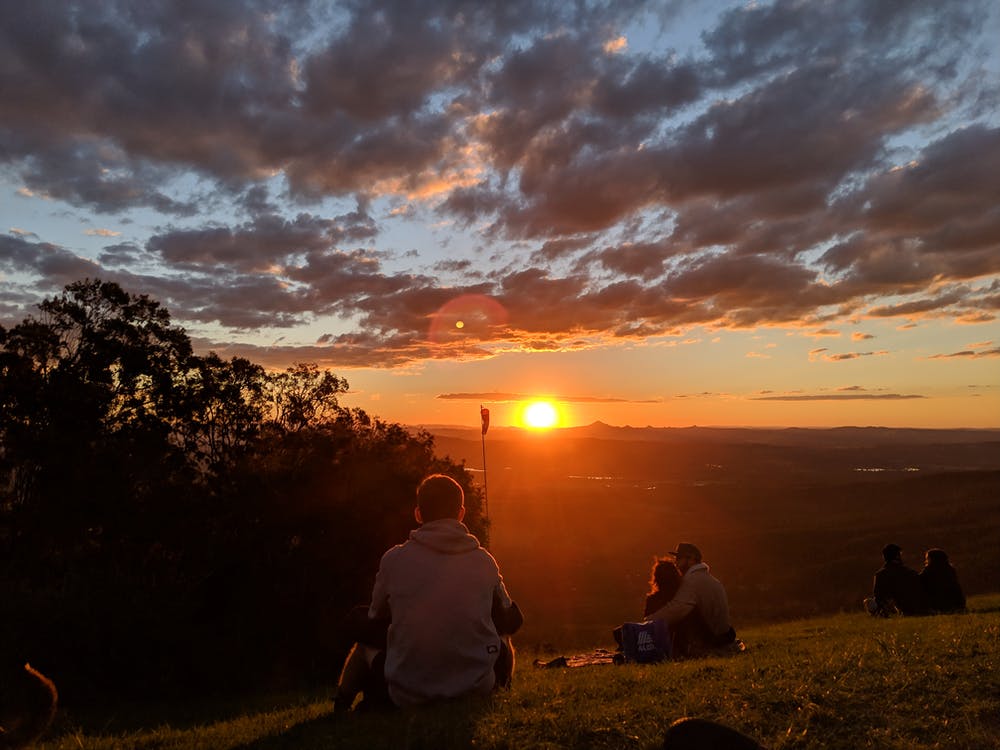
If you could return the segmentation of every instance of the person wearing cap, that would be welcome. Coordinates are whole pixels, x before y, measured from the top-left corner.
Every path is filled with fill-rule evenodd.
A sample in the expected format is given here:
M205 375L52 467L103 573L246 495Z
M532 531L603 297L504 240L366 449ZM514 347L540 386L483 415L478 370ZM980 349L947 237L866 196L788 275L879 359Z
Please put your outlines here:
M891 543L882 548L884 564L874 575L872 598L866 600L866 607L873 616L886 616L898 613L905 615L924 615L929 611L919 575L916 571L904 564L901 553L902 549L899 545Z
M702 554L698 547L689 543L679 543L675 550L666 554L675 559L676 565L683 575L678 591L668 603L647 616L647 620L664 620L670 628L674 637L673 650L675 658L702 655L714 648L723 647L736 641L736 634L730 623L728 598L722 583L711 574L709 566L702 561Z

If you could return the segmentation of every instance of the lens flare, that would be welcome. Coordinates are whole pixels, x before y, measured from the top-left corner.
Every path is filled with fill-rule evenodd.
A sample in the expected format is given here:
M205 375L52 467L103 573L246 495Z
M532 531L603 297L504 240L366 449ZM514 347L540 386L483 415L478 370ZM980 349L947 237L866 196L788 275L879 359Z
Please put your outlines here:
M494 337L496 329L505 325L508 318L506 309L497 301L485 295L462 295L444 304L431 317L428 339L436 343L447 343L464 339L488 340Z

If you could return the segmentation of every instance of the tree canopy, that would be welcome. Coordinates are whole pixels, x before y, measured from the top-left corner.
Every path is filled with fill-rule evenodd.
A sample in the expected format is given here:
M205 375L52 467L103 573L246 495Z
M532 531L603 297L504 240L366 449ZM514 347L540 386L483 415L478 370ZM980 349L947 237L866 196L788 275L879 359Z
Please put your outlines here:
M23 657L83 689L164 691L235 684L256 686L335 677L344 646L335 638L337 620L352 605L367 601L379 557L388 546L403 541L413 524L414 489L425 475L437 471L456 477L466 491L467 524L485 543L480 492L462 465L435 455L433 437L343 406L338 398L348 390L348 381L306 362L273 373L245 359L195 354L189 337L156 300L127 293L115 283L83 279L39 305L39 314L0 332L0 551L5 559L0 592L13 615L0 624L0 637Z

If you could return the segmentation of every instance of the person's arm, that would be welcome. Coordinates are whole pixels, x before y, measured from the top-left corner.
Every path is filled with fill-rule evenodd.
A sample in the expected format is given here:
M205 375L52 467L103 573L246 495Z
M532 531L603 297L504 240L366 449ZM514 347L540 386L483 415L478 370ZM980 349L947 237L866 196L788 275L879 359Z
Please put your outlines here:
M386 582L386 576L385 571L387 554L382 559L375 581L373 588L371 604L369 608L368 615L369 619L390 619L389 594Z
M885 581L883 576L877 574L874 576L873 587L873 596L877 604L881 606L887 603L892 596Z
M523 623L523 616L517 604L512 601L503 583L502 577L494 590L491 615L495 627L499 635L512 635L518 631Z
M643 614L643 618L649 618L651 614L665 606L671 600L664 591L657 591L646 596Z
M675 596L666 604L646 617L646 620L663 620L670 624L676 624L694 610L697 603L696 591L691 579L685 576Z

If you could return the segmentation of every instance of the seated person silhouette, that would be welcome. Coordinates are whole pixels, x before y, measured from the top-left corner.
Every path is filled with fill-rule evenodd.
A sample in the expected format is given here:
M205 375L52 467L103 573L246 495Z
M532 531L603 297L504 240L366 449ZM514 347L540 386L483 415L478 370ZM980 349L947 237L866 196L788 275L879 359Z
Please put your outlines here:
M350 710L359 690L364 693L364 707L404 707L471 694L487 694L495 688L509 687L515 661L509 638L524 621L504 585L496 561L462 522L465 512L463 488L452 478L438 474L427 477L418 488L415 516L421 527L411 532L408 541L390 549L383 555L374 586L370 608L349 615L348 628L358 643L345 662L334 703L335 712Z
M923 615L929 612L923 587L918 573L903 563L901 552L902 548L895 544L887 544L882 551L884 565L874 575L873 594L865 603L867 611L874 616L887 616L895 614L912 615Z
M670 631L660 623L658 628L649 623L640 623L630 622L613 629L613 635L621 652L615 655L615 663L623 663L627 661L660 661L673 655ZM673 560L665 558L655 558L649 581L650 588L645 600L643 616L645 618L668 603L675 595L680 586L682 575Z
M682 574L673 560L665 558L656 558L651 573L649 594L646 595L643 616L647 617L668 603L676 594L681 584Z
M956 570L950 563L946 552L938 548L931 548L925 554L925 565L919 576L930 610L939 613L953 613L966 611L966 599L963 591L959 583Z

